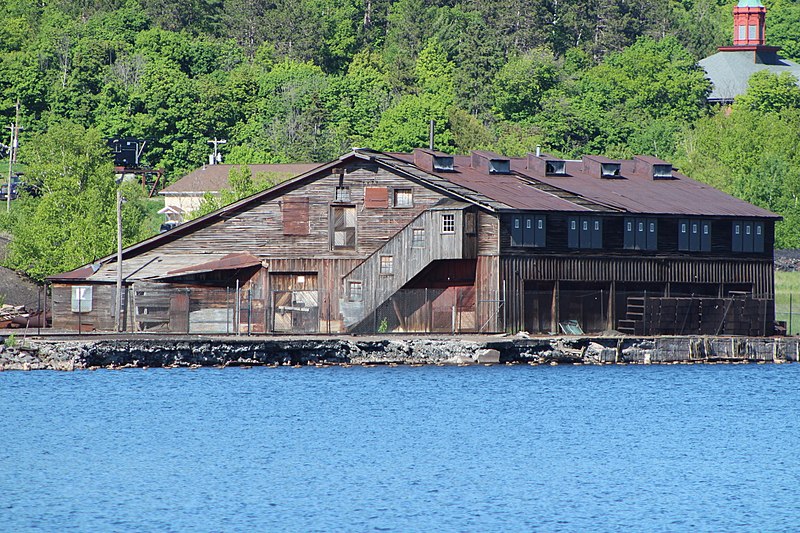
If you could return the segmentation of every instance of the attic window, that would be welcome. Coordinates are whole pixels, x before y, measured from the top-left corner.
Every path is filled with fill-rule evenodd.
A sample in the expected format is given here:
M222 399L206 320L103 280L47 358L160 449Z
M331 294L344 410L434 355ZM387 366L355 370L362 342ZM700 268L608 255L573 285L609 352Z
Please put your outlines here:
M446 172L454 170L454 158L451 156L434 156L433 161L433 167L434 171L444 171Z
M565 161L555 160L546 161L546 175L562 175L566 174L565 165Z
M672 179L672 165L657 164L653 166L653 179Z
M510 160L504 159L489 159L489 174L510 174Z
M620 176L620 163L601 163L601 177L606 178L614 178Z
M335 197L334 202L346 202L348 203L351 202L350 186L339 186L335 188Z

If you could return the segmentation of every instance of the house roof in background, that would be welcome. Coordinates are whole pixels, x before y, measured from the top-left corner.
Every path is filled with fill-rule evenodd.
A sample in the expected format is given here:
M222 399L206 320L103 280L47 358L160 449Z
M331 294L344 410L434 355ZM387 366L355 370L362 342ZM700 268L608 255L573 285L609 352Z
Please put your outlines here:
M716 53L699 61L699 65L704 68L713 85L712 91L708 98L709 101L724 102L731 102L738 96L746 92L751 75L762 70L767 70L774 74L788 72L800 79L800 64L778 57L775 47L743 47L741 51L733 47L728 47ZM764 49L763 53L757 49Z
M206 165L193 171L164 189L159 194L165 195L180 194L194 194L201 195L207 192L217 193L224 189L229 188L228 178L230 170L241 165L217 164L219 165ZM304 173L318 166L318 163L290 163L288 164L281 164L247 165L254 175L260 172L267 172L284 174L287 179Z

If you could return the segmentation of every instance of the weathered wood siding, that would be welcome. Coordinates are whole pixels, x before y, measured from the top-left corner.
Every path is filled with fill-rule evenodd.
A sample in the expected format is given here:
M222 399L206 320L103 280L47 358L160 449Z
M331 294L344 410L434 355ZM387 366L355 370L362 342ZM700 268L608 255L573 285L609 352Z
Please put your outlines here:
M230 214L227 218L162 245L147 254L230 253L245 250L257 256L287 258L365 258L417 216L443 198L441 194L422 187L377 166L360 164L347 167L340 184L340 175L331 174L241 212ZM356 249L331 251L329 213L332 205L355 205L357 212ZM384 187L390 196L395 188L412 189L413 206L401 208L387 207L364 207L364 196L366 187ZM296 209L303 198L308 199L308 231L306 235L284 235L283 202L298 202L292 209ZM350 202L334 203L336 188L340 186L350 187ZM291 225L292 232L299 229Z
M507 319L509 329L522 329L523 321L524 281L613 282L639 284L653 283L698 284L736 284L751 287L754 297L774 299L774 274L772 261L765 259L736 260L732 259L647 257L560 257L549 255L503 257L500 262L499 279L507 294Z
M82 283L76 285L92 285L92 304L91 311L78 313L72 311L72 285L55 283L51 285L53 326L57 329L92 331L111 331L115 330L114 307L116 289L115 285ZM131 325L130 318L126 312L128 299L128 292L127 287L123 287L123 321L129 329Z
M425 212L387 241L366 260L353 269L344 279L343 305L345 325L356 325L433 261L447 259L469 259L465 255L464 209L454 209L436 208ZM350 282L360 282L363 289L361 298L358 302L348 298L347 287ZM454 224L452 233L442 233L442 220L443 216L452 216ZM381 260L386 257L392 258L392 273L381 273ZM423 230L425 238L422 246L414 246L413 235L415 230ZM470 250L474 250L474 246L469 245Z

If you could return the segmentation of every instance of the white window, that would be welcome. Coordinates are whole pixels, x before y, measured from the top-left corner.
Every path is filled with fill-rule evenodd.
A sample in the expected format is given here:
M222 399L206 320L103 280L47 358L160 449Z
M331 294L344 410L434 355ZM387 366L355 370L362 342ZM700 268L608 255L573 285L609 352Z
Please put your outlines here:
M749 36L748 36L750 40L754 40L757 39L757 26L755 25L750 25L749 28Z
M741 40L745 40L746 38L746 27L742 25L738 27L738 39Z
M455 214L442 214L441 223L441 232L445 234L450 234L455 233Z
M73 312L88 312L92 311L92 286L72 286L71 311Z
M389 275L393 274L393 256L381 256L380 259L380 271L379 271L381 275Z

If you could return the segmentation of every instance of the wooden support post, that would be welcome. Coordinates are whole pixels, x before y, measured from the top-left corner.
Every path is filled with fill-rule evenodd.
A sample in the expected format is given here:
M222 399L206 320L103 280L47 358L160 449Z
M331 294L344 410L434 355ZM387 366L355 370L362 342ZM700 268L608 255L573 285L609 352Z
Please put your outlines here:
M615 299L616 287L616 282L611 280L610 285L608 298L607 329L611 330L615 329L616 319Z
M560 288L560 284L558 280L554 281L552 297L551 310L551 333L557 334L559 331L559 314L560 294L559 296Z

